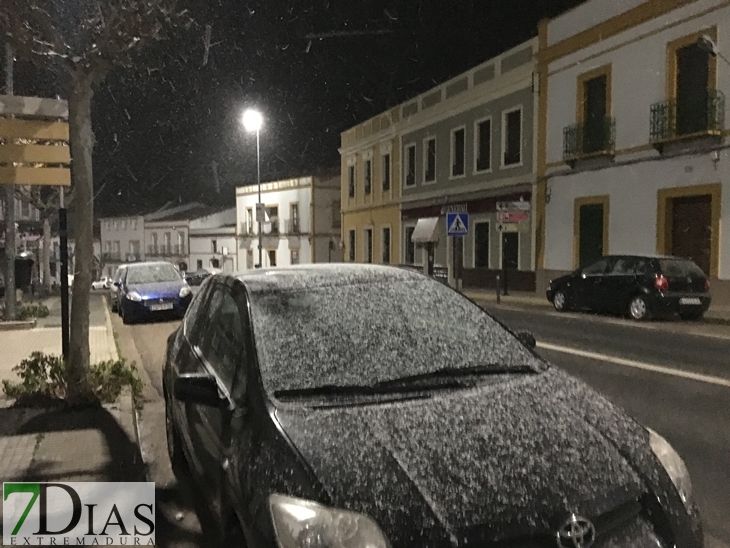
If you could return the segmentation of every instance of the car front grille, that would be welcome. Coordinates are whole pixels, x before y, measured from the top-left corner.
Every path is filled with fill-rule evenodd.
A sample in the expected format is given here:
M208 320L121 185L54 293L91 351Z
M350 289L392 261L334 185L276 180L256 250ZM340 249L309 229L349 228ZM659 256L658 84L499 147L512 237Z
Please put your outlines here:
M147 306L151 305L160 304L174 303L176 299L173 297L166 297L164 298L156 298L148 299L143 301L143 304Z

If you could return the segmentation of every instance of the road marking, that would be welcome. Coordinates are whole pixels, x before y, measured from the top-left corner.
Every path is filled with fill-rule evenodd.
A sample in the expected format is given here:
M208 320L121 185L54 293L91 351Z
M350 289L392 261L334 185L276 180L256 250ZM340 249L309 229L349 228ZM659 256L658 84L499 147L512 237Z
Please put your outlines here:
M606 355L548 343L538 342L536 347L548 350L616 364L639 369L693 380L723 386L730 387L730 379L726 379L657 365L650 364L633 360Z

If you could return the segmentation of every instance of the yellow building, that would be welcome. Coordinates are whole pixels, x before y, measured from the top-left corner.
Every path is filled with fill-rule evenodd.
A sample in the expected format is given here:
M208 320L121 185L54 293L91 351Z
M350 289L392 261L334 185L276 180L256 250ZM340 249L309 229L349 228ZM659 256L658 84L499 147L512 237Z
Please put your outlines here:
M400 119L400 108L394 108L342 133L341 137L342 239L344 246L344 262L353 262L387 264L400 264L404 262L401 252L400 200L401 186L400 141L396 126Z

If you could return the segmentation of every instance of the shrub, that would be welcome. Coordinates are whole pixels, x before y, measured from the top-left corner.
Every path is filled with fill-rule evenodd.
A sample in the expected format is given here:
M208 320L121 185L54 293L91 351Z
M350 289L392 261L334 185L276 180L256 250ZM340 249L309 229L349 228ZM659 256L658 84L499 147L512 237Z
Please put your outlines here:
M47 306L41 303L33 303L29 304L21 305L16 312L16 319L20 321L27 320L33 318L44 318L48 316L50 312Z
M66 368L64 360L58 356L44 354L40 352L34 352L13 369L22 380L18 383L2 380L3 390L7 397L15 399L18 404L37 401L41 401L61 403L67 395ZM124 359L94 363L90 369L90 382L95 395L101 402L113 404L125 386L130 386L135 402L141 402L142 386L135 363L128 365Z

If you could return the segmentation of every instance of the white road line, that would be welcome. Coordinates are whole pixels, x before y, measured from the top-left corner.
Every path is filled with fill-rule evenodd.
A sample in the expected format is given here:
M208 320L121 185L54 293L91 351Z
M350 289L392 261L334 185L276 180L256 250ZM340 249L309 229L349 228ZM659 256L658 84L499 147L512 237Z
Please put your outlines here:
M730 387L730 379L728 379L695 373L637 361L633 360L606 355L548 343L538 342L537 347L547 350L569 354L595 360L602 361L639 369L693 380L723 386Z

